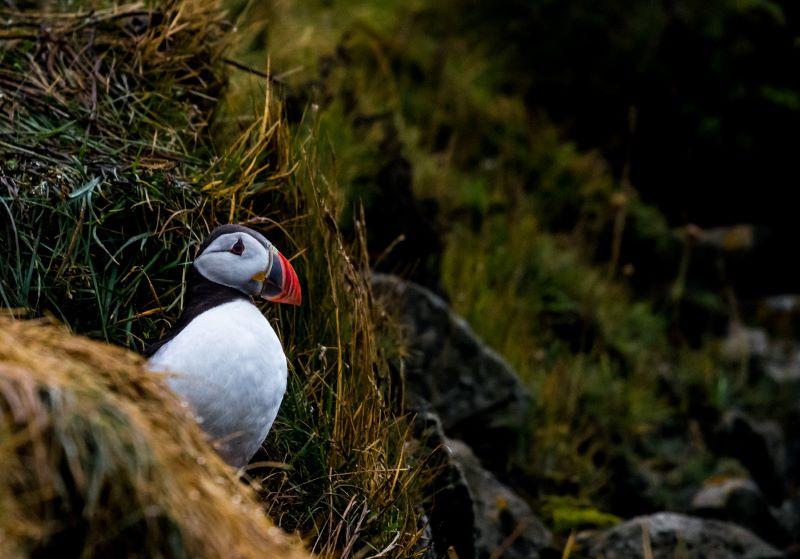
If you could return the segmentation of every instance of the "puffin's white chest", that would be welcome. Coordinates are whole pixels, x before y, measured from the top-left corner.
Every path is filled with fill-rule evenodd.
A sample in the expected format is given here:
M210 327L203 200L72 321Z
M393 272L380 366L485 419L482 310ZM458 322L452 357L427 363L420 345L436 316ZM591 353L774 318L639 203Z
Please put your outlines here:
M221 455L230 463L238 467L246 464L264 440L274 420L286 389L287 365L281 344L268 321L254 305L246 301L233 301L213 308L197 316L174 338L160 348L149 360L148 367L154 371L169 371L177 374L169 379L169 385L192 406L203 428L215 442Z

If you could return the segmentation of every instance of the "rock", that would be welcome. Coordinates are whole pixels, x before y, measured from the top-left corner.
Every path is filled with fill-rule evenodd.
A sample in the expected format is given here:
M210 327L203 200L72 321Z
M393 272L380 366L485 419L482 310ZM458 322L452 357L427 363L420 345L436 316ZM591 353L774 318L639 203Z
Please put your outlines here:
M609 494L607 507L617 515L625 518L649 513L665 508L663 500L658 494L660 489L664 484L664 473L642 461L622 454L612 457L608 464L609 477L608 486Z
M383 301L385 308L395 310L407 331L408 355L404 365L408 403L413 410L433 410L440 418L445 432L448 436L464 440L492 471L499 472L505 469L508 454L514 449L529 412L531 397L510 365L480 340L461 317L455 314L443 300L427 289L394 276L374 273L372 283L375 297Z
M487 557L502 549L502 557L509 559L518 558L522 559L535 557L539 550L550 545L551 536L524 500L499 481L488 471L482 467L479 461L469 448L462 441L450 440L446 442L452 464L460 471L471 495L474 518L475 545L478 557Z
M766 374L773 382L779 385L795 384L800 386L800 346L792 339L787 338L777 339L772 339L765 329L748 327L736 322L730 322L727 336L723 339L720 347L722 358L728 361L749 363L762 374Z
M435 476L425 487L426 492L425 499L430 531L427 535L431 550L426 559L444 558L448 556L448 549L452 548L460 559L475 559L475 550L473 533L474 517L469 490L460 472L451 462L449 454L446 450L446 440L439 417L434 412L422 412L415 418L413 438L410 443L409 452L414 453L427 460L431 472L437 472Z
M757 420L738 410L726 412L714 430L709 445L716 453L730 456L737 459L748 471L770 504L780 504L786 496L784 479L785 463L785 452L783 431L776 422L767 420Z
M784 501L779 507L772 508L773 515L779 522L786 534L790 534L790 547L794 547L797 553L797 557L800 557L800 495L796 495Z
M800 347L792 338L772 339L764 328L751 328L736 322L731 322L726 337L722 340L720 348L722 358L731 362L748 363L752 365L754 370L766 375L775 383L779 385L793 384L800 386Z
M590 544L589 556L607 559L633 559L637 558L668 559L679 557L690 559L776 559L784 557L782 553L746 529L731 523L704 519L673 513L662 512L647 516L637 517L604 532Z
M756 231L754 226L749 224L738 224L729 226L702 228L693 223L676 231L680 235L693 240L699 245L723 252L750 251L756 243Z
M797 505L796 509L800 515L800 397L798 397L795 409L788 413L783 422L784 432L786 445L785 450L786 465L785 468L785 476L789 487ZM798 522L798 528L796 532L798 541L800 541L800 522Z
M486 558L500 556L506 559L536 559L551 543L551 536L524 500L483 467L478 459L465 443L444 436L438 417L431 413L419 415L416 426L417 433L426 448L433 451L431 460L440 466L440 472L429 486L431 506L430 515L434 557L447 557L450 548L462 559Z
M730 321L728 331L720 346L721 357L729 362L750 364L756 372L766 376L778 385L791 385L795 389L800 388L800 346L796 341L796 335L786 336L775 336L763 327L755 328L747 326L737 321ZM784 296L772 304L777 307L793 309L794 299ZM771 329L792 332L797 331L797 326L773 325ZM787 323L790 318L796 323L798 313L793 313L786 319ZM773 322L781 322L780 318L773 318ZM764 315L764 311L759 311L759 315ZM763 308L767 308L765 303Z
M789 543L789 535L780 522L773 514L762 493L752 480L739 478L729 478L708 483L699 491L695 495L692 502L692 511L696 515L735 523L752 531L770 543L782 547Z
M761 372L782 389L793 390L800 396L800 357L800 347L794 339L769 339L765 354L754 356L755 369Z
M767 334L763 329L747 327L739 322L731 321L728 328L728 333L721 343L721 355L725 360L736 362L744 360L748 361L752 358L763 358L768 354L769 348L769 340Z
M787 340L796 340L800 331L800 294L792 293L785 293L765 297L756 303L755 321L769 332L770 337Z
M764 359L763 368L766 373L773 382L780 385L785 385L789 384L800 385L800 349L792 342L784 344L780 344L773 347L768 357Z

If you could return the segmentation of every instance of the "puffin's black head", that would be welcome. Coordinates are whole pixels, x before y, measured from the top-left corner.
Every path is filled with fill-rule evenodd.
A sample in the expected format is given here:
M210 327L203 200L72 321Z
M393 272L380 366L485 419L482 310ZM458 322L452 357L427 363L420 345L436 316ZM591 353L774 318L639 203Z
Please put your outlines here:
M230 224L217 227L201 245L193 264L198 273L209 281L236 289L248 295L262 297L271 301L299 305L301 301L301 291L297 275L289 262L265 237L256 231L240 225Z

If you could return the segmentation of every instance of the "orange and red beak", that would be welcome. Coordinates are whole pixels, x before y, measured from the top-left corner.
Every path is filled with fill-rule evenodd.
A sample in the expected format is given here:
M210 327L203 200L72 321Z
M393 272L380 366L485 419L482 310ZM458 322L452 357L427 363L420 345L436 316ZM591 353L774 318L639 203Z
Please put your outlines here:
M261 297L274 302L296 305L301 305L302 295L300 285L296 272L289 261L276 249L272 246L272 264L270 269L265 278L261 293Z

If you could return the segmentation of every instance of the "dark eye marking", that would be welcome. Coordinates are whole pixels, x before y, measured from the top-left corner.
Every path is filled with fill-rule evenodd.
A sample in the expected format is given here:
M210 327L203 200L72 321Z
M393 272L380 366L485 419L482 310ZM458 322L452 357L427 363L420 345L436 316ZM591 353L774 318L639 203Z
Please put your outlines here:
M230 252L231 252L236 255L242 255L245 249L245 247L243 242L240 237L235 244L231 247Z

